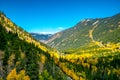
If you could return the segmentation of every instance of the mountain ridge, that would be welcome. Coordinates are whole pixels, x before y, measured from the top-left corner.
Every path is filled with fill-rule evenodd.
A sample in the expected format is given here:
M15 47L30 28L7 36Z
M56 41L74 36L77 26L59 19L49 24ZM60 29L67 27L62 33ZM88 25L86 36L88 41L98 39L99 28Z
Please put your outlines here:
M52 34L48 34L36 33L30 33L34 38L44 43L46 43L47 40L51 37L52 37Z
M20 28L3 14L3 13L0 12L0 56L1 54L0 61L0 79L7 80L15 79L26 80L42 80L40 79L44 80L48 79L52 80L57 79L67 79L68 76L64 73L63 74L62 69L58 68L58 66L56 65L58 62L58 57L59 57L57 52L56 49L50 48L50 47L35 39L28 33L21 28ZM55 76L55 75L59 75L60 76ZM53 66L54 68L50 67ZM54 60L55 59L57 60Z
M47 42L47 44L52 47L57 48L59 50L64 50L62 51L69 49L79 48L81 46L86 45L90 42L92 42L92 40L89 33L90 33L90 32L95 25L97 25L93 32L93 36L95 40L101 42L105 43L109 42L113 43L111 42L119 42L119 41L118 37L119 39L120 37L118 33L119 29L120 18L119 20L120 16L120 13L117 14L113 16L104 18L88 19L83 20L76 24L75 26L68 29L55 34L55 35L54 35L53 34L53 39L51 37ZM116 37L114 38L117 38L113 40L112 36L113 37L114 37L116 33ZM57 35L60 34L60 36L56 37L54 37L54 36L58 36ZM112 29L116 30L115 29L117 30L113 32L111 31L113 31ZM100 32L104 32L104 36L103 33ZM112 34L113 33L115 34ZM112 35L109 35L110 34ZM105 38L106 37L108 38Z
M60 38L64 35L64 38L69 38L71 39L64 40L60 39L62 40L62 42L66 41L70 44L66 44L66 47L67 46L72 43L68 42L74 40L74 44L75 43L79 41L74 37L77 37L83 40L88 39L84 42L88 42L87 44L83 43L81 47L79 46L80 42L79 44L78 42L78 48L72 48L68 51L62 51L60 52L55 49L52 48L35 39L28 33L23 30L16 25L9 19L4 15L0 13L0 79L5 80L12 80L10 79L19 80L70 80L115 80L113 79L119 80L120 78L120 63L119 65L120 59L120 45L119 40L120 40L119 36L120 30L118 23L119 19L118 17L114 17L112 20L109 18L102 20L103 25L99 24L99 19L93 20L87 20L82 22L82 24L78 24L75 28L68 29L67 31L62 31L66 34L60 33L55 33L58 35L53 38L53 39ZM103 37L106 37L103 35L100 37L99 35L103 34L103 33L102 30L106 30L103 32L105 33L110 32L112 32L108 34L113 34L115 39L110 39L110 40L114 42L115 43L107 43L109 39L107 38L112 38L107 35L105 40ZM61 42L59 43L59 39L56 44L61 44ZM74 33L71 31L74 31L75 35L70 33ZM104 39L104 42L101 42L102 39ZM105 26L108 25L107 30ZM96 32L98 32L96 37ZM99 41L97 37L99 37ZM114 24L112 25L109 24ZM78 26L83 26L81 27Z

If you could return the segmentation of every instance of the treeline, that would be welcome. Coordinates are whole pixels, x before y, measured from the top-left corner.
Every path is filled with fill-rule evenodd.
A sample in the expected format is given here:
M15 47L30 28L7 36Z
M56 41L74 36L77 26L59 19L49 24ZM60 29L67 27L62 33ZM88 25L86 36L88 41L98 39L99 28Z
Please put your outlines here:
M28 75L29 76L31 80L46 80L48 78L50 80L66 80L67 78L67 77L55 64L49 53L43 51L32 43L29 43L23 40L19 39L18 35L17 33L13 33L9 31L9 33L0 23L0 50L4 52L3 61L2 70L3 68L3 73L1 77L4 79L6 79L7 76L13 73L10 72L15 69L16 69L16 73L20 73L22 69L23 70L24 70L26 75ZM41 56L44 55L45 57L45 59L44 64L43 62L42 64L43 60ZM11 77L7 78L8 80L12 80L9 78ZM42 70L41 68L43 66ZM40 68L41 69L41 73L40 70ZM16 79L15 77L14 79Z
M75 80L78 80L78 77L77 79L78 76L80 80L84 79L82 80L119 80L120 78L120 52L119 50L115 51L111 50L111 52L109 49L109 51L106 49L105 49L103 50L93 51L97 54L92 53L94 52L90 53L90 52L86 55L85 54L87 53L85 53L78 55L76 54L72 57L74 58L71 58L66 55L60 58L59 64L61 62L62 64L63 62L66 67L65 69L65 67L62 69L66 70L68 71L64 71L70 73L72 71L73 74L76 74L74 75L73 75L70 76L76 78ZM88 55L88 54L92 54L92 56ZM91 57L87 57L87 55L89 56ZM76 76L74 76L77 75L77 77Z
M28 43L24 41L19 39L17 33L14 33L14 34L10 32L7 32L1 24L0 27L0 50L4 51L3 65L3 69L5 73L4 77L4 79L15 66L18 72L21 70L25 70L28 75L29 75L31 79L38 79L39 71L38 73L39 67L38 62L39 58L40 57L36 55L41 52L42 52L41 50L34 46L36 45L32 44L28 44Z

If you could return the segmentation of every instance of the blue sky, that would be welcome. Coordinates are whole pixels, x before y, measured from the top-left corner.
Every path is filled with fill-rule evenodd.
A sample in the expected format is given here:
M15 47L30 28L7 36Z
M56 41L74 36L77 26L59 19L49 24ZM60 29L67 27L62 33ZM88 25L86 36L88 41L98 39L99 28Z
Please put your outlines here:
M120 12L120 0L0 0L0 11L3 11L6 15L9 18L15 23L19 26L23 28L25 30L29 32L46 33L55 33L62 30L72 27L78 23L81 20L88 18L102 18L115 15L116 14Z

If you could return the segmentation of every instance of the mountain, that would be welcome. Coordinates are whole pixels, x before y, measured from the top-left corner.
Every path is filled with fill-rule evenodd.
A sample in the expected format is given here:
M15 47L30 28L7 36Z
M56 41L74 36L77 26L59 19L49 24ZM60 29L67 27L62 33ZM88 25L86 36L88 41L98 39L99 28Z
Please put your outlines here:
M72 48L65 52L61 51L60 52L55 49L48 46L33 38L30 34L19 27L8 18L6 17L4 13L0 12L0 80L120 80L120 52L119 31L118 23L119 14L114 16L110 18L103 18L105 19L105 23L109 21L109 24L105 24L98 27L97 25L100 25L98 20L104 20L102 19L92 19L88 19L76 25L83 25L82 27L76 26L77 30L75 28L75 31L79 31L82 33L77 32L77 36L81 38L79 40L88 39L82 43L78 42L82 45L78 47L80 48ZM72 39L67 39L68 42L74 42L70 40L72 40L77 37L70 35L74 30L71 27L71 32L70 29L60 32L53 36L54 37L49 40L49 42L57 39L60 41L59 39L63 36L62 32L66 32L65 35L69 35L68 38L70 37ZM109 33L115 40L109 37L109 35L108 35L104 38L100 37L102 33L106 32L108 32L108 30L113 33ZM114 22L117 23L113 25L118 25L118 26L114 27L112 27L112 31L107 26L107 30L104 25L109 25ZM96 29L99 34L97 33L99 36L95 38L95 33ZM71 43L67 43L65 49ZM92 26L85 26L89 24L94 26L90 27ZM105 31L103 32L101 31L105 29ZM75 44L78 40L75 40ZM101 40L105 41L103 42L99 41ZM114 37L112 36L115 35ZM66 38L65 36L63 37Z
M0 12L0 80L36 80L60 80L67 80L68 76L58 67L58 54L56 50L51 48L44 44L38 41L32 37L29 33L25 31L21 28L19 27L8 18L6 17L4 13Z
M82 46L87 45L91 42L96 42L94 41L100 42L104 44L111 43L116 43L120 42L120 14L116 14L118 15L115 15L111 17L104 18L88 19L83 20L78 23L73 27L63 31L57 33L50 38L47 42L47 44L51 46L52 47L56 48L60 51L64 51L78 48Z
M45 43L45 41L47 41L51 36L52 38L52 34L44 34L34 33L30 33L34 38L40 41Z
M70 75L72 75L72 79L77 80L120 80L120 14L118 14L111 17L103 18L91 19L87 19L83 20L77 24L73 27L63 31L57 33L51 38L47 41L47 44L54 48L56 48L61 52L60 55L60 62L62 62L61 66L67 66L66 71L67 69L67 74L70 72L74 73Z

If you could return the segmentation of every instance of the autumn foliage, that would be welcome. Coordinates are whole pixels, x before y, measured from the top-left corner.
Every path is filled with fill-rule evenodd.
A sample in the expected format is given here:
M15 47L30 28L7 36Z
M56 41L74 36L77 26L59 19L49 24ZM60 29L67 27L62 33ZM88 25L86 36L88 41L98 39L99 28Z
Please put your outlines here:
M16 68L15 68L8 74L7 79L8 80L30 80L30 78L27 74L26 76L25 70L21 70L18 74L16 71Z

